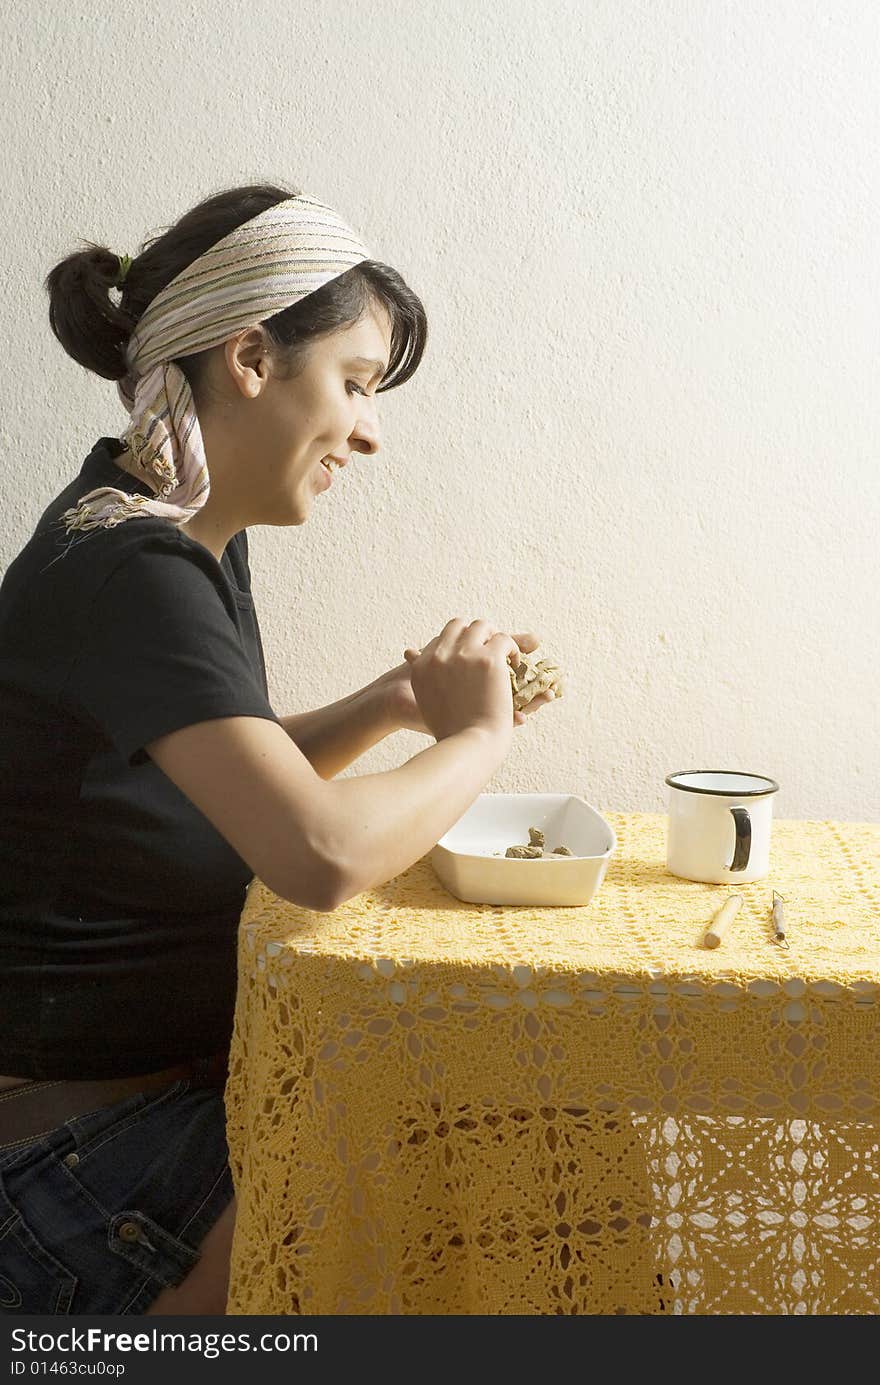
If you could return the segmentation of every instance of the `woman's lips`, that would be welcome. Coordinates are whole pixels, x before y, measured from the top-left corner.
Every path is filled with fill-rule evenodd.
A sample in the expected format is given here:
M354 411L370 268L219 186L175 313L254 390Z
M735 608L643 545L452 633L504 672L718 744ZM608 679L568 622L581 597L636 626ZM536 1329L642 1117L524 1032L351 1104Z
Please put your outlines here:
M337 468L347 466L349 458L338 458L332 455L320 461L319 466L323 474L327 479L327 487L332 483L332 468L330 465L331 461Z

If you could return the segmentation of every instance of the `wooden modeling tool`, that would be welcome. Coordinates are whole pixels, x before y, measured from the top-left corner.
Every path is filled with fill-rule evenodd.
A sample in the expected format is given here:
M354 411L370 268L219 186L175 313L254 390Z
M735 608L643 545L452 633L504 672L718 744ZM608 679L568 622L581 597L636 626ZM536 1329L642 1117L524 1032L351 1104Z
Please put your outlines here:
M742 905L743 895L734 894L729 896L723 905L714 916L704 935L703 944L708 948L715 948L719 946L731 923Z

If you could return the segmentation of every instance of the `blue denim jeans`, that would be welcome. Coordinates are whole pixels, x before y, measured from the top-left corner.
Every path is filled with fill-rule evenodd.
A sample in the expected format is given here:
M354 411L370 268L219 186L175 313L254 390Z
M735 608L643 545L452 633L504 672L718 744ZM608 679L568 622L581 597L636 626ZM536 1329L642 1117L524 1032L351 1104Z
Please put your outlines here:
M164 1287L178 1285L198 1260L200 1242L234 1195L225 1136L225 1112L222 1090L194 1085L186 1078L157 1093L139 1094L70 1120L52 1132L14 1146L0 1147L0 1314L138 1314L144 1312Z

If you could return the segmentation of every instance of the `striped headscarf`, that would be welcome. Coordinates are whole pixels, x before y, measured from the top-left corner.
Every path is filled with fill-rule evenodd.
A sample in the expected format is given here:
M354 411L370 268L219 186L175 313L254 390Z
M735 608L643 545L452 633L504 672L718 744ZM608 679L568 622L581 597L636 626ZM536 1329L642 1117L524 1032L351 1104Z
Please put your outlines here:
M68 530L107 529L138 515L158 515L181 527L205 504L211 487L200 427L190 384L173 359L209 349L295 303L371 256L363 244L335 212L310 196L300 194L276 204L233 230L190 264L150 301L126 349L127 374L118 384L119 396L132 418L122 437L156 496L150 497L109 487L92 490L61 516Z

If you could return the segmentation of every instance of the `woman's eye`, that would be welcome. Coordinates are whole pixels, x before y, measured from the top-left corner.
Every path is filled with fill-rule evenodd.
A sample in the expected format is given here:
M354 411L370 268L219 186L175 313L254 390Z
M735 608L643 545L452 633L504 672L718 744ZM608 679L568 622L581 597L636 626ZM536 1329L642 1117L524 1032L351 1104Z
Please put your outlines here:
M366 392L357 382L351 381L347 381L347 390L349 393L356 392L362 395L366 396Z

